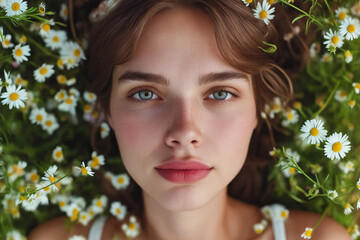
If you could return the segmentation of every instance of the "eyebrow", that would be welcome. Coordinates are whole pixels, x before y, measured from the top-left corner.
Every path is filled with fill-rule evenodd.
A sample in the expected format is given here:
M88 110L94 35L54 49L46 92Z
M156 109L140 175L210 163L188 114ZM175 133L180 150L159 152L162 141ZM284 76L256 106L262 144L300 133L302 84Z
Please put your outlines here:
M124 84L129 82L138 81L142 81L151 82L159 84L166 86L169 86L169 80L164 76L160 74L147 73L143 72L135 71L126 71L126 72L119 76L118 80L119 84ZM246 74L240 72L236 72L228 71L226 72L221 72L211 73L200 76L199 80L198 81L198 85L202 85L218 81L224 81L233 79L237 79L248 80L248 78Z

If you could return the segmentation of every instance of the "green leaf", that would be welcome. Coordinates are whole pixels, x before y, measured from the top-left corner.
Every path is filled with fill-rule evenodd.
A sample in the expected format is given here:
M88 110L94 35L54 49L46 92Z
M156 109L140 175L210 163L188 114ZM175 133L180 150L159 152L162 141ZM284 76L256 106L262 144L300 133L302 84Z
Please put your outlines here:
M267 49L265 49L259 46L257 47L259 48L265 52L268 53L273 53L277 50L277 46L275 44L267 43L266 41L262 41L262 43L270 47Z

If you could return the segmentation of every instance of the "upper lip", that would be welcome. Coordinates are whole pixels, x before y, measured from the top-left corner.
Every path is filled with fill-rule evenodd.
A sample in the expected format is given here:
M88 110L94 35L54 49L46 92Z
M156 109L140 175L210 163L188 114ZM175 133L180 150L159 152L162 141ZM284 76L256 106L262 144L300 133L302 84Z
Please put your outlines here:
M179 170L207 170L213 168L201 162L198 159L194 158L188 158L184 159L180 158L173 158L155 167L157 169Z

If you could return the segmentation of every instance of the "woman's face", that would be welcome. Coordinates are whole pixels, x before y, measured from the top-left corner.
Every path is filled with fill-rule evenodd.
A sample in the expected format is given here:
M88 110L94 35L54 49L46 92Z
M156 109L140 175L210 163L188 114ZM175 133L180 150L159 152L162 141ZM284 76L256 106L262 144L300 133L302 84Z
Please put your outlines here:
M255 100L251 82L246 75L231 66L223 60L217 47L211 20L198 10L168 10L159 14L147 25L134 55L130 61L114 68L110 105L109 123L114 130L123 162L128 172L143 190L144 197L163 206L166 210L177 211L192 210L202 206L221 194L226 194L226 187L243 166L247 153L250 139L253 131L257 124Z

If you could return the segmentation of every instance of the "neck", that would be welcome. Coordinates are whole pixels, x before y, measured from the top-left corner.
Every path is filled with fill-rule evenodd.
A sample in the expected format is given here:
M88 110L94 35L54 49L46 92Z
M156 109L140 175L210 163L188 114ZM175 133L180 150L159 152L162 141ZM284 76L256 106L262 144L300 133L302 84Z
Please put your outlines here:
M169 235L174 240L180 239L184 240L201 239L206 239L210 240L215 239L228 239L229 230L227 232L229 219L231 214L229 214L231 206L229 203L231 201L224 190L208 203L201 207L190 211L170 211L164 208L156 202L150 197L144 193L144 218L145 222L144 231L145 239L149 240L156 239L169 239Z

